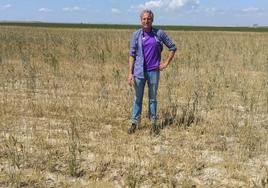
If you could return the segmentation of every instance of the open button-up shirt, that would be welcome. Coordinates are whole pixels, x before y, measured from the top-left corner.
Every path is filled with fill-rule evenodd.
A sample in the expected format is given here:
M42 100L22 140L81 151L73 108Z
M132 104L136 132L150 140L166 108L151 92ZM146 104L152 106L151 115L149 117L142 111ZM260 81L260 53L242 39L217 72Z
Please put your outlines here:
M144 57L142 39L144 30L141 28L133 33L130 45L130 48L129 55L133 57L134 59L134 67L133 72L134 76L140 78L144 78ZM161 29L152 28L152 32L155 38L156 42L160 44L160 47L158 52L161 59L161 53L163 49L163 45L164 43L166 47L167 46L170 51L176 51L177 49L176 45L171 40L164 31L160 30Z

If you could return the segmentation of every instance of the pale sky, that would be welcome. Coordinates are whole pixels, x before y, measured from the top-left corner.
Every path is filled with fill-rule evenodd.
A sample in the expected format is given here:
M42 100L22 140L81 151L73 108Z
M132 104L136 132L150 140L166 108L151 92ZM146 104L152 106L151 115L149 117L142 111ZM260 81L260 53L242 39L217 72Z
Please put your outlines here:
M135 0L63 0L0 0L0 21L33 21L50 22L73 23L94 23L117 24L140 24L139 15L140 10L144 8L150 8L155 14L154 24L159 25L180 25L235 26L252 26L253 24L264 25L268 26L268 0L149 0L151 1Z

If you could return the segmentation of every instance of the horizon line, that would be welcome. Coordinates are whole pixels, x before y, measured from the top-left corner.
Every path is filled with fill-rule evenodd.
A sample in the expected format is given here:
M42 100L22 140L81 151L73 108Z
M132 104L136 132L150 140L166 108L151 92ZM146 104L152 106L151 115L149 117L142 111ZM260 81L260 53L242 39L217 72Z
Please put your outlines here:
M50 24L54 25L58 24L63 25L90 25L88 26L93 25L99 26L103 25L108 26L136 26L141 26L140 24L136 24L112 23L100 23L82 22L55 22L37 21L23 21L17 20L19 21L11 20L0 20L0 24ZM160 27L184 27L204 27L211 28L209 27L218 28L268 28L268 25L261 25L257 24L249 25L235 25L237 26L231 25L190 25L186 25L160 24L156 24L152 26Z

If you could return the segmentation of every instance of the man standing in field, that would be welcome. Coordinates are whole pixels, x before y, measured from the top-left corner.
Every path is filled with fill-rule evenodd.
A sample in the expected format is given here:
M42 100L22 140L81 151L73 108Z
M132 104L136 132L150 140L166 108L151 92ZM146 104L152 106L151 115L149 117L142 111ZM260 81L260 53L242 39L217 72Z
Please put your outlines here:
M172 41L167 35L166 33L159 29L153 28L152 26L154 15L152 11L146 9L141 12L140 16L142 28L134 32L132 36L129 54L129 60L128 83L130 86L134 86L135 91L135 95L132 112L131 121L131 125L128 131L129 134L134 133L137 127L137 125L141 117L143 96L146 82L148 83L149 105L148 110L151 123L151 133L159 134L159 129L156 121L157 119L157 93L159 81L160 71L164 70L168 66L172 60L174 56L177 49L175 44ZM165 62L161 62L161 53L163 48L163 44L168 47L169 53Z

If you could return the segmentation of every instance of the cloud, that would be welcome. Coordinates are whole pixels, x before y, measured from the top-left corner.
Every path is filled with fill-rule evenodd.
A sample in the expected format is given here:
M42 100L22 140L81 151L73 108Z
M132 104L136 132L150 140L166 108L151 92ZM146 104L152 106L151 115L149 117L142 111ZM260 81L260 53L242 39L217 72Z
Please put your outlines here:
M121 14L121 11L119 9L113 8L111 9L112 13L119 14Z
M158 9L165 8L167 10L171 10L173 11L181 8L187 6L191 6L193 8L197 5L199 4L199 0L151 0L146 2L144 3L146 4L141 4L137 7L140 9L146 9L144 8L154 9Z
M213 12L217 11L217 9L213 7L211 8L205 8L204 11L207 12Z
M51 12L53 10L45 8L41 8L37 10L40 12Z
M81 11L82 9L80 7L76 6L72 7L65 7L61 9L66 12L70 12Z
M254 12L259 11L259 9L255 7L249 7L241 10L244 12Z
M9 4L4 5L0 6L0 10L4 10L10 8L12 6Z
M165 3L161 0L156 1L152 0L147 2L143 5L144 4L139 5L140 8L151 8L149 9L159 8L163 6L164 4Z

